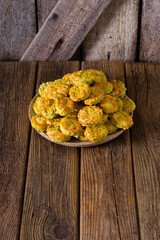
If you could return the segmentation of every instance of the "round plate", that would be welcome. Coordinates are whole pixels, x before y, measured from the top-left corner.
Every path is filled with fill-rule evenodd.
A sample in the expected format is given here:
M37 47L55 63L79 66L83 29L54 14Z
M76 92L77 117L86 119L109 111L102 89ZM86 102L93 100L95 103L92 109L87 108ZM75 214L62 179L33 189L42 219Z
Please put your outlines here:
M110 141L116 138L124 132L126 130L120 130L115 133L112 134L107 136L104 141L98 142L94 142L96 143L88 141L86 142L82 142L75 139L72 139L68 142L56 142L51 139L48 135L43 132L41 132L35 129L39 134L48 140L55 143L66 146L71 147L85 147L96 146ZM34 98L32 100L29 106L29 118L31 122L31 119L35 114L33 110L33 105L37 97L41 95L37 94L36 94Z

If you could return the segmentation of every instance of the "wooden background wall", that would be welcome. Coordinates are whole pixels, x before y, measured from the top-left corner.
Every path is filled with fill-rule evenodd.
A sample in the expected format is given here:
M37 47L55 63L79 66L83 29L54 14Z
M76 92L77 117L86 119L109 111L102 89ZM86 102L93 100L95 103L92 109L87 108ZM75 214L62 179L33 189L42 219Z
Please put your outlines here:
M160 2L159 0L112 0L109 6L99 19L97 23L87 36L75 54L72 59L77 60L112 60L135 61L160 62ZM0 49L0 60L19 60L22 55L40 28L52 9L59 0L1 0L0 7L0 28L1 32Z

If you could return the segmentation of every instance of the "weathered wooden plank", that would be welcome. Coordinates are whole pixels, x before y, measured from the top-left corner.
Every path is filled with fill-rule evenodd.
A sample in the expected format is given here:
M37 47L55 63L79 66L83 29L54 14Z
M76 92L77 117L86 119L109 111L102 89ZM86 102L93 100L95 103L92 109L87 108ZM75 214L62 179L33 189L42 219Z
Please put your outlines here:
M36 34L36 25L35 8L34 1L30 0L1 0L0 7L0 28L1 32L0 51L0 60L19 60L30 43L33 39Z
M136 188L136 192L138 204L138 210L140 225L141 240L155 240L160 239L160 178L159 180L160 172L160 125L160 101L159 97L160 93L160 65L143 64L127 63L126 68L127 83L128 87L129 95L135 100L137 107L134 117L135 124L132 130L132 141L133 157L135 176Z
M1 101L0 110L0 154L1 152L0 161L0 225L0 240L13 239L18 239L21 216L24 187L27 157L28 155L29 131L28 106L32 98L35 81L35 77L36 63L6 63L0 62L0 103Z
M94 27L89 33L85 39L83 43L82 50L82 59L88 61L88 60L92 61L103 60L119 60L128 61L126 60L134 61L136 58L137 42L138 22L139 0L123 0L115 1L117 0L112 0L109 6L98 20L98 21Z
M37 0L37 5L38 21L38 25L39 29L40 29L47 18L51 12L52 10L55 6L59 0Z
M160 62L160 53L159 55L160 49L160 1L155 0L149 1L151 0L143 0L142 10L141 27L141 32L140 51L140 61L155 62Z
M74 239L74 240L78 239L78 219L79 179L79 160L78 149L74 148L69 148L54 144L41 137L35 130L32 130L28 168L27 175L25 196L22 220L22 223L20 239L26 240L31 239ZM66 73L78 70L79 68L79 62L62 62L60 63L43 63L39 64L38 80L37 85L38 88L41 82L50 81L61 77Z
M47 18L51 11L55 6L59 0L37 0L37 5L38 21L38 28L40 29L43 24ZM80 60L80 48L78 48L72 57L71 60Z
M84 0L70 0L62 1L64 0L59 0L55 7L53 9L38 33L20 60L26 60L30 61L35 60L39 61L54 60L68 60L73 54L81 43L88 32L93 26L100 15L105 8L109 4L111 0L105 0L107 1L100 0L96 0L87 2Z
M129 132L127 131L117 139L107 144L105 144L99 147L86 148L82 148L81 155L81 181L80 190L81 194L80 199L80 239L88 239L92 240L107 239L111 239L115 240L122 239L130 239L134 240L139 239L136 211L134 183L133 184L132 166L130 142ZM122 62L84 62L82 66L83 69L92 68L104 71L107 76L110 80L117 79L124 81L124 71Z

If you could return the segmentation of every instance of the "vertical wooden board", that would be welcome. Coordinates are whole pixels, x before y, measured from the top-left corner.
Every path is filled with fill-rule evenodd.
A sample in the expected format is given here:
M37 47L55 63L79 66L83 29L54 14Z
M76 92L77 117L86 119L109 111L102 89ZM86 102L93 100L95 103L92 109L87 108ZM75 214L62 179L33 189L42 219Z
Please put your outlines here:
M142 10L141 25L141 30L140 49L140 59L141 61L154 62L159 62L160 60L160 53L159 55L160 49L160 1L155 0L149 1L151 0L143 0Z
M116 0L112 0L109 6L98 20L98 21L91 31L89 33L85 39L82 46L82 59L88 61L88 60L92 61L103 60L119 60L128 61L126 60L134 61L136 58L137 39L138 25L139 0L122 0L118 1Z
M160 101L159 97L160 93L160 65L142 64L128 63L126 66L126 71L128 90L130 95L135 101L137 106L136 111L134 117L135 124L131 131L132 133L132 140L133 158L135 175L136 189L137 198L138 204L138 210L140 225L141 240L155 240L160 239L160 184L159 186L160 180L159 178L160 174L160 134L159 136L160 130Z
M98 147L86 148L82 148L81 155L81 167L80 208L80 239L88 239L92 240L107 239L130 239L134 240L139 239L136 211L135 194L132 170L132 166L130 142L129 132L127 130L123 135L111 142ZM124 71L122 62L84 62L81 67L84 69L92 68L104 71L109 80L118 79L124 81Z
M1 0L0 9L0 27L1 31L0 52L0 60L19 60L32 40L36 33L36 27L35 6L35 2L32 0Z
M43 24L54 7L55 7L56 3L60 0L37 0L38 21L38 24L39 30Z
M27 175L25 195L23 211L21 231L20 239L26 240L31 239L64 239L68 240L73 239L78 239L78 235L79 199L79 153L77 148L70 148L61 146L48 141L36 133L35 130L32 130L28 168ZM79 68L79 62L62 62L60 63L40 63L39 67L37 87L39 87L40 83L48 81L52 81L63 76L66 73L78 70Z
M18 239L21 216L24 186L26 167L28 153L29 133L28 107L33 95L35 80L36 63L6 63L0 62L0 103L1 101L0 110L0 154L1 152L0 161L0 227L0 240L13 239Z

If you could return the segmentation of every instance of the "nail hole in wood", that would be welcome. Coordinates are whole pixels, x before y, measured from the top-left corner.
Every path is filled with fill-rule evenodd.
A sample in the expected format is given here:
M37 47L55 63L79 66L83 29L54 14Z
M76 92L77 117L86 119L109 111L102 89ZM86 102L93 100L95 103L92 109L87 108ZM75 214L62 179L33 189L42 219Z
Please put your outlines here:
M109 61L111 56L111 52L109 51L108 50L107 57L108 61Z
M58 15L54 13L52 18L55 20L59 19L58 18Z
M60 48L63 42L64 42L62 37L61 39L59 39L55 46L53 50L54 51Z

